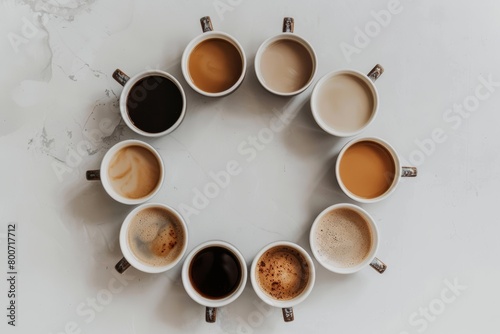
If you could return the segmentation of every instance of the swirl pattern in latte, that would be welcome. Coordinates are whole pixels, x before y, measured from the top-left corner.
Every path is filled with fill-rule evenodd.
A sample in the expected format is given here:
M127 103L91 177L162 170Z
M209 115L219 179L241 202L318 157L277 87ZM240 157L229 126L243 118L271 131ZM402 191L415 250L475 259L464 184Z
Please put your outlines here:
M122 148L117 152L111 160L108 170L109 181L114 189L122 196L133 199L142 198L154 191L160 181L161 175L160 163L153 153L145 147L135 145Z

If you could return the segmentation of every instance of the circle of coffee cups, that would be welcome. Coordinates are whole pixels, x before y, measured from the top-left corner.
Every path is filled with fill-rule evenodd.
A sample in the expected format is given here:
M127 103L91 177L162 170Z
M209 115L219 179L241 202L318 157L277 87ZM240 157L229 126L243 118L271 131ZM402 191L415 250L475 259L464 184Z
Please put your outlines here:
M340 187L345 194L352 199L362 203L372 203L380 201L386 198L394 192L402 177L415 177L417 174L417 167L412 167L402 166L397 153L391 145L382 139L375 137L365 137L352 140L345 145L341 150L336 161L335 171L337 180Z
M183 217L174 209L166 204L156 203L146 203L137 207L128 214L121 226L119 238L119 242L123 257L114 268L120 273L122 273L131 266L145 273L160 273L169 270L179 263L186 251L188 242L188 232L187 225ZM150 223L151 231L145 228L147 223ZM134 224L141 224L136 229L132 229ZM130 236L134 231L141 235ZM148 254L141 254L146 250L148 250ZM155 252L150 250L155 248Z
M162 185L164 180L164 165L160 154L151 145L139 140L125 140L114 145L108 150L102 160L100 170L90 170L86 172L86 176L87 180L100 180L105 190L112 198L121 203L131 205L135 205L143 203L149 200L158 192Z
M360 133L373 122L378 112L379 106L379 94L374 82L383 72L383 68L378 64L366 75L356 70L346 69L330 72L323 76L316 84L313 89L310 101L311 111L316 122L323 130L332 135L343 137L353 136Z
M346 203L339 203L331 206L323 210L313 222L310 232L310 245L312 253L316 260L324 267L330 271L341 274L349 274L354 273L370 265L380 273L382 273L386 270L387 266L376 257L379 246L379 236L378 229L373 219L365 210L358 206Z
M296 244L288 241L277 241L269 244L261 249L254 258L250 271L250 277L252 286L255 292L260 299L269 305L276 307L282 308L283 317L285 322L294 321L293 305L294 306L304 301L312 291L315 281L315 269L314 264L310 256L303 248ZM265 287L259 283L258 272L267 266L264 255L269 251L284 252L289 253L287 259L293 258L301 262L300 265L302 272L290 277L297 278L306 281L300 283L301 291L291 298L281 299L274 297L270 293L265 291ZM279 285L289 277L285 277L286 272L275 272L273 278L277 278L271 284ZM291 266L297 264L294 262ZM274 269L278 270L276 266ZM282 278L285 280L280 280Z
M256 75L261 85L267 90L275 95L286 96L296 95L302 92L309 87L313 80L317 70L317 59L316 54L312 46L303 38L293 33L294 26L294 22L293 18L285 17L283 25L283 33L269 38L261 44L256 54L254 63Z
M235 38L225 32L214 31L211 22L210 17L207 16L200 19L203 33L191 40L184 50L181 61L181 67L184 78L192 89L200 94L210 97L221 97L229 94L233 92L240 86L244 79L246 72L247 60L242 46Z
M123 86L119 101L120 113L126 125L133 131L143 136L150 137L159 137L170 133L176 129L183 121L186 111L186 98L184 90L178 80L170 74L160 70L149 70L141 72L131 78L118 68L113 74L113 78Z
M183 285L188 295L196 302L201 305L206 307L205 318L206 322L216 322L217 308L225 306L236 300L241 294L246 286L247 278L247 267L246 262L243 256L237 248L228 242L217 240L213 240L202 243L196 247L189 253L184 261L182 269L182 279ZM203 251L208 251L215 250L225 252L221 255L214 256L210 253L207 257L211 264L204 264L203 270L208 270L211 275L228 277L230 275L234 275L235 273L222 273L216 271L223 267L224 270L235 269L239 271L238 282L232 290L222 296L209 296L199 292L195 286L191 272L193 263L201 259L198 255L203 254ZM234 263L225 262L223 265L214 266L215 260L213 259L226 260L231 259ZM225 285L219 281L215 283L219 286ZM237 260L236 268L232 267ZM210 279L208 273L205 278ZM200 274L196 279L201 279Z

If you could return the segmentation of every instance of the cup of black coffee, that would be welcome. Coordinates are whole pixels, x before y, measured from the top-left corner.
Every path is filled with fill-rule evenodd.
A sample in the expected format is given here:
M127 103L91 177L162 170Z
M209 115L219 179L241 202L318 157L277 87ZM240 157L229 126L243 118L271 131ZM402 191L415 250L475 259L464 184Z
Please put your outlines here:
M238 298L244 290L247 279L247 268L245 260L241 253L232 245L223 241L208 241L198 246L189 253L184 262L182 270L182 279L184 287L189 296L197 303L206 307L205 317L206 321L212 323L216 321L216 309L229 304Z
M181 123L185 115L186 109L186 97L182 87L175 77L163 71L157 70L152 70L144 71L132 77L117 69L113 74L113 78L124 87L120 96L120 110L122 118L128 127L135 132L141 135L149 137L157 137L165 135L176 129Z
M294 320L294 316L293 307L305 300L312 290L315 282L315 268L312 260L308 253L301 247L294 243L286 241L278 241L270 244L261 249L255 257L252 263L250 271L251 282L254 290L260 299L271 306L282 308L283 318L286 323Z

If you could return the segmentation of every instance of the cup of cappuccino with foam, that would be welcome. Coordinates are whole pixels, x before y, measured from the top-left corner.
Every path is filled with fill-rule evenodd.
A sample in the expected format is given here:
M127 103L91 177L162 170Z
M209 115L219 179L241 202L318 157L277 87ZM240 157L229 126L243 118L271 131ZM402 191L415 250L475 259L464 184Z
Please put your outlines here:
M322 211L317 217L313 223L310 232L310 244L313 255L320 264L327 269L333 272L341 274L350 274L358 271L369 265L382 274L386 270L387 266L376 257L379 246L379 235L377 227L374 220L365 210L358 206L346 203L339 203L331 206Z
M166 271L175 266L181 259L186 252L188 241L188 232L186 223L182 216L174 209L168 205L157 203L147 203L139 206L129 213L122 224L119 237L119 242L123 257L116 265L115 268L119 273L122 273L131 266L141 271L148 273L158 273Z
M286 241L278 241L270 244L261 249L255 257L252 263L250 271L250 276L252 285L255 292L262 301L272 306L282 308L283 318L286 323L294 320L294 316L293 307L305 300L312 290L315 282L315 270L313 262L308 253L301 247L294 243Z
M164 179L164 166L160 154L150 145L144 142L137 140L125 140L114 145L105 155L101 163L100 170L88 170L86 173L87 180L100 180L105 190L111 197L117 201L125 204L134 205L143 203L152 198L160 189Z

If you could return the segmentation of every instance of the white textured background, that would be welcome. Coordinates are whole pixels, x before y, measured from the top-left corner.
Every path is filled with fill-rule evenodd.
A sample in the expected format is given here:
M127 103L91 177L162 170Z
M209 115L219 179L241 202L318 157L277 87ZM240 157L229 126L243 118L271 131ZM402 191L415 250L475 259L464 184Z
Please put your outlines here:
M500 2L494 0L470 1L357 1L260 1L238 0L197 1L67 0L3 0L0 4L0 169L0 267L3 278L7 271L7 224L17 223L18 286L16 327L7 326L7 280L0 280L0 327L2 333L290 333L316 332L405 334L422 333L496 333L500 327L498 314L500 295L498 192L500 188L500 134L498 130L500 94ZM148 68L162 68L177 77L186 90L188 102L187 118L173 134L149 141L164 157L167 174L166 183L154 200L182 209L193 205L194 194L211 182L210 173L221 171L234 159L241 167L241 173L199 212L188 214L190 238L188 251L201 242L219 238L237 245L249 263L258 250L269 242L282 239L294 241L309 250L308 232L315 215L331 204L349 201L338 189L333 170L336 154L347 140L334 138L321 131L310 114L309 99L311 88L292 99L273 97L258 85L253 66L254 54L262 41L280 32L283 16L295 17L295 32L310 41L318 53L318 79L329 71L347 67L367 72L378 62L386 69L376 84L381 98L380 115L363 134L382 137L394 145L404 161L418 165L418 178L404 180L390 198L379 204L361 205L375 217L381 232L379 257L390 266L383 276L368 268L350 277L332 274L318 265L316 287L305 302L295 307L295 322L284 324L279 310L262 305L249 284L240 299L220 310L217 324L204 323L204 309L187 297L180 280L180 265L166 274L148 275L131 269L118 280L113 267L121 256L117 237L121 222L131 208L112 201L99 184L84 180L85 170L97 168L108 147L121 140L138 137L120 121L117 103L121 88L110 76L117 67L132 75ZM242 86L232 95L218 99L205 98L191 91L180 72L181 53L189 41L201 32L198 18L210 14L215 29L230 33L242 43L249 61L248 73ZM286 128L255 149L250 145L276 115L284 114L292 118ZM377 24L373 15L395 4L397 10L384 25ZM359 33L372 28L369 40L360 40ZM349 55L341 50L350 46L357 51ZM429 142L434 133L440 133L438 141ZM448 286L454 284L461 286L454 292ZM483 80L495 83L485 88Z

